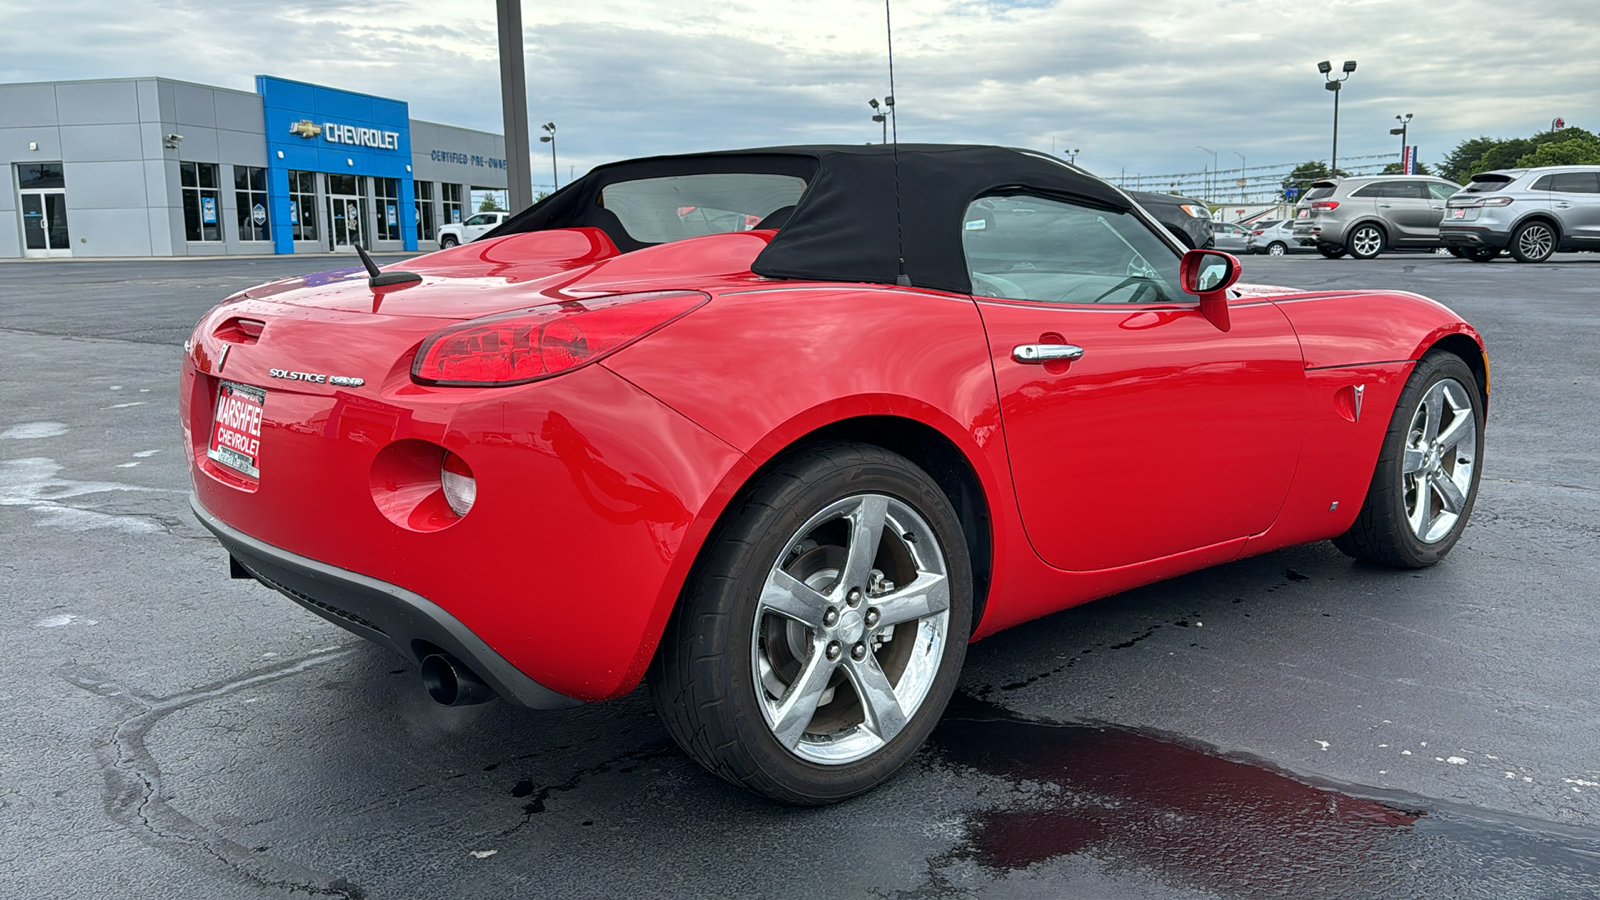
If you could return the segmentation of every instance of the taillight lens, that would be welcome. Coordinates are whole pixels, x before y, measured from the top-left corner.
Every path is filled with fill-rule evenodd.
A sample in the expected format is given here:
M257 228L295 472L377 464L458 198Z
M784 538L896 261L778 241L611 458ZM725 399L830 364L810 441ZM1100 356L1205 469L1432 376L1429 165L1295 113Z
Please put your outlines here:
M464 517L474 505L476 494L475 478L464 460L453 452L445 451L441 465L441 484L446 501L453 512L458 516Z
M1481 205L1485 207L1500 207L1507 206L1514 202L1514 198L1509 196L1496 197L1488 198L1482 201Z
M1310 205L1312 209L1331 211L1337 209L1340 204L1338 201L1321 200L1317 201L1313 201Z
M548 378L603 358L705 304L710 296L696 291L659 291L617 295L561 303L489 316L446 328L430 336L422 343L412 368L414 382L444 386L497 386L523 384Z

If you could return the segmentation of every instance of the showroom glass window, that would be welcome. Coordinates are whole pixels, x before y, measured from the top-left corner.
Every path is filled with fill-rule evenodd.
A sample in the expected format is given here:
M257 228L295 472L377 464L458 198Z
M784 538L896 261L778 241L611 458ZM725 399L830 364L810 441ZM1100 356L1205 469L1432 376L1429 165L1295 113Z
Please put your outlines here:
M443 224L458 224L464 220L463 191L462 184L441 183L443 203Z
M418 236L419 241L434 241L437 236L437 224L435 219L433 203L433 182L418 181L414 183Z
M214 242L223 240L222 217L219 186L219 165L212 163L179 162L186 240L192 242Z
M987 297L1069 304L1104 304L1190 302L1194 299L1180 289L1178 253L1133 214L1028 195L984 197L971 204L963 220L963 244L974 294Z
M318 239L317 224L316 173L290 170L289 174L290 204L289 215L293 241L314 241Z
M270 241L270 230L268 224L268 205L266 189L266 169L261 167L234 166L235 198L240 241Z
M387 178L377 177L373 179L377 218L376 239L397 241L401 239L400 190L400 180L396 178Z

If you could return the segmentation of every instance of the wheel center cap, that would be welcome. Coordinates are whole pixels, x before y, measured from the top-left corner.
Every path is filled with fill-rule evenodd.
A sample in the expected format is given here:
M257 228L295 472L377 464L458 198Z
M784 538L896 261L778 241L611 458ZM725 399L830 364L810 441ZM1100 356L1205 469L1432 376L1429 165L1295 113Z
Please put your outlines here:
M863 614L859 609L848 608L840 613L839 619L834 631L840 641L849 644L853 644L861 640L864 635L865 629Z

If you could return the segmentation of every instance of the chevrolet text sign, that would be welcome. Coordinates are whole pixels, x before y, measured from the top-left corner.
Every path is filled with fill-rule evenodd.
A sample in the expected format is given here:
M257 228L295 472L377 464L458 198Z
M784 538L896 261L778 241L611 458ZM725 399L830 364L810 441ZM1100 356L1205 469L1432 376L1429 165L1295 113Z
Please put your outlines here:
M329 122L323 124L322 135L326 141L378 149L394 150L398 149L398 132L343 125Z

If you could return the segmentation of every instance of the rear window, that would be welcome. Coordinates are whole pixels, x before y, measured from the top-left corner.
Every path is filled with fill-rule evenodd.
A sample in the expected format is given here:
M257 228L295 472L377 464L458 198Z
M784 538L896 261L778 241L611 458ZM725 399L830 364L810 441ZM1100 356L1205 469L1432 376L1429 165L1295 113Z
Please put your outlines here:
M629 237L644 243L662 243L712 234L751 230L775 212L798 203L807 183L802 178L787 175L743 173L717 173L642 179L607 185L602 192L599 205L615 214Z
M1514 181L1515 176L1500 174L1485 174L1474 176L1472 181L1464 188L1462 192L1475 193L1487 193L1502 190Z
M1265 230L1277 226L1282 220L1270 219L1256 222L1253 226L1254 230Z
M1331 185L1313 185L1306 193L1302 199L1305 201L1312 201L1322 199L1332 195L1335 190L1335 186Z

